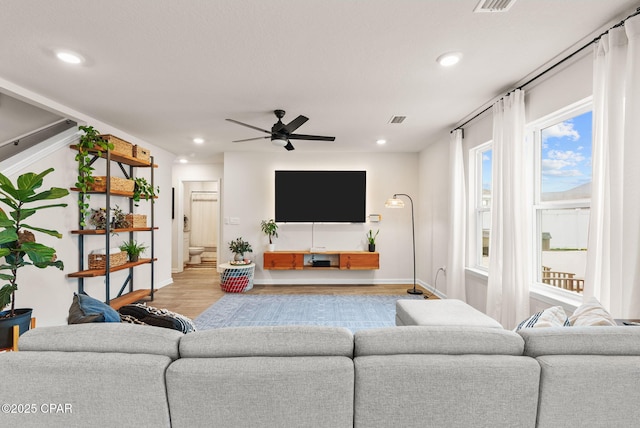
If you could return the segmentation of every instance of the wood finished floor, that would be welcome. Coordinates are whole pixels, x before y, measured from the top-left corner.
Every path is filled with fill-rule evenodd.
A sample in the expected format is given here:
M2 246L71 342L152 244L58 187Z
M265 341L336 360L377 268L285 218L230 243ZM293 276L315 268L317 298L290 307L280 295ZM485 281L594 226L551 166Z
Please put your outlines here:
M182 272L173 274L173 283L158 290L154 294L154 301L147 304L155 307L162 308L178 313L193 319L226 294L220 289L219 280L219 275L216 269L188 268ZM255 285L247 294L316 294L339 295L405 295L408 288L408 284L377 284L375 285ZM432 298L437 298L429 293L425 293Z

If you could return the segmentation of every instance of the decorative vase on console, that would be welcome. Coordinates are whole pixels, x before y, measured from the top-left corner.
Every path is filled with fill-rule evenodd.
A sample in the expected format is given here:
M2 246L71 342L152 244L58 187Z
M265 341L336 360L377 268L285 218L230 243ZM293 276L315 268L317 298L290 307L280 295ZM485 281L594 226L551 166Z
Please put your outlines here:
M235 253L234 256L234 261L243 261L244 259L244 254L242 253Z

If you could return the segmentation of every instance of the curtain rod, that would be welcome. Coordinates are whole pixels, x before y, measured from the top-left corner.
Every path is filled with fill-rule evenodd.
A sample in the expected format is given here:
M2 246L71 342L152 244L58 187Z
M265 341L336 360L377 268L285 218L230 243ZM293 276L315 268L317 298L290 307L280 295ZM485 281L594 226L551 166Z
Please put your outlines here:
M512 90L507 92L504 96L508 96L513 90L520 90L562 64L595 43L599 41L601 37L605 35L610 31L623 25L629 19L640 14L640 7L638 7L635 12L625 18L607 30L603 32L591 41L586 44L548 68L544 70L526 82ZM450 131L450 133L462 128L469 123L491 109L493 105L490 105L457 127Z

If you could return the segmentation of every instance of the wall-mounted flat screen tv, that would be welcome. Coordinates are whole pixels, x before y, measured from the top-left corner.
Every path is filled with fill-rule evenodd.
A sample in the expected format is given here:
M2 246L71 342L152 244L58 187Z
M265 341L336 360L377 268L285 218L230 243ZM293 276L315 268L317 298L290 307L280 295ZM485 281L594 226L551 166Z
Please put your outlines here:
M276 170L275 175L275 222L339 222L360 223L365 222L366 196L366 171L324 171L302 170Z

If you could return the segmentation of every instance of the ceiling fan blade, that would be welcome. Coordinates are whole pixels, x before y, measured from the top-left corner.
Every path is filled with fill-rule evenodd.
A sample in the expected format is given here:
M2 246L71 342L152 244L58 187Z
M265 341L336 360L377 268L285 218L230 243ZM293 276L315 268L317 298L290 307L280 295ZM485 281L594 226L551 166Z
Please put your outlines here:
M332 141L335 141L335 137L323 136L312 135L296 134L291 134L287 137L290 139L307 140Z
M271 134L271 131L268 131L254 126L237 121L233 119L224 119L226 120L240 125L254 129L260 131L270 134Z
M299 115L298 117L283 127L282 127L280 131L289 134L294 131L302 125L307 121L308 121L308 118L302 115Z
M288 142L284 147L287 151L290 151L295 150L294 146L290 143L292 142Z
M263 137L258 137L246 139L240 140L235 140L231 142L235 142L233 143L241 142L245 142L250 141L263 139L270 138L270 136L267 136Z

